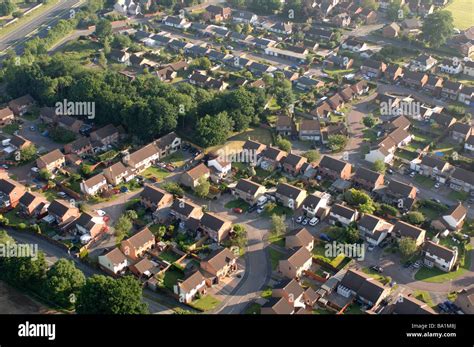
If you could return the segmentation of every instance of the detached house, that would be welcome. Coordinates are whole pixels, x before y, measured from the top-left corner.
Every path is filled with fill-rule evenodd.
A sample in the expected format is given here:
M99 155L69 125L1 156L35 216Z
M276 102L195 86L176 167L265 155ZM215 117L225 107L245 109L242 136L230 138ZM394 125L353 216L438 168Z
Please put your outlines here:
M464 145L464 149L468 151L474 152L474 134L470 136L469 137L466 141Z
M309 119L305 118L300 122L298 127L298 131L299 139L303 141L319 141L321 137L321 128L320 121L317 119Z
M334 225L337 222L341 223L342 225L347 226L351 223L356 221L358 216L358 214L357 210L353 209L341 204L335 203L331 208L331 210L329 216L329 223Z
M83 180L80 184L81 191L85 194L88 195L92 196L97 194L103 191L107 190L107 182L105 176L102 174L98 174L86 180Z
M223 7L214 5L210 5L206 7L206 11L210 16L212 21L219 22L224 20L228 20L231 17L232 13L232 9L229 7Z
M445 59L438 65L439 71L445 73L455 75L461 73L463 70L463 64L457 58L455 59Z
M8 106L13 112L16 116L22 116L26 113L30 111L32 107L35 103L35 100L31 97L32 96L28 94L23 96L16 99L12 100L8 103Z
M360 232L367 242L373 245L379 245L392 231L395 225L389 223L382 219L373 215L368 214L364 214L361 218L358 223L358 228Z
M277 133L282 136L288 136L292 135L293 131L294 131L295 127L293 120L289 116L283 115L279 115L281 116L278 116L276 124L276 128L275 128Z
M278 268L278 272L282 274L285 278L300 278L304 271L309 270L312 264L312 255L310 251L305 247L299 247L291 251L286 259L279 260Z
M82 213L79 218L75 220L74 225L77 231L82 235L90 235L92 239L96 239L104 230L106 226L104 222L103 217L98 216L94 216L88 213Z
M31 217L36 217L42 215L47 212L47 207L49 206L49 202L41 195L37 193L33 192L25 192L19 200L19 204L22 212Z
M231 162L219 157L220 156L216 156L216 157L209 160L207 164L207 165L210 170L210 176L213 181L218 182L227 177L227 176L231 171Z
M160 157L160 152L154 143L151 143L124 157L123 161L126 165L130 167L130 169L137 173L142 172L156 162Z
M1 109L0 110L0 127L2 127L4 126L12 123L14 119L14 114L12 110L8 107Z
M0 208L15 208L26 191L26 188L21 184L7 177L0 179Z
M80 213L79 209L72 204L68 201L63 200L59 199L55 199L48 207L47 210L49 215L52 216L58 225L64 225L68 224L72 222L79 217Z
M155 212L163 208L171 206L173 202L173 195L155 186L146 184L144 188L140 195L140 200L142 205L153 212Z
M241 178L238 182L233 191L233 194L237 197L245 201L251 205L255 205L260 197L264 195L266 191L265 187L250 180Z
M454 231L459 230L461 229L463 225L467 215L467 209L463 205L460 201L457 205L455 205L448 210L445 215L441 216L444 223L449 229Z
M302 247L306 248L307 250L311 252L314 246L314 238L310 232L305 228L299 228L301 229L296 229L292 231L285 236L285 248L290 249Z
M128 257L134 260L139 260L147 251L152 249L155 245L155 237L146 226L134 235L127 239L122 241L120 247L123 253Z
M401 30L400 26L397 23L393 22L384 27L382 32L383 36L389 38L393 38L398 37Z
M203 163L200 163L200 164L182 174L180 180L182 184L186 186L194 189L195 188L199 185L201 179L207 180L210 176L210 171L208 167Z
M344 161L325 155L324 155L318 165L318 172L321 176L329 178L333 180L341 179L345 180L349 179L351 175L352 165Z
M192 302L197 295L204 295L206 292L206 281L204 277L200 271L196 271L189 275L183 280L178 280L178 283L174 285L173 291L179 297L179 301L183 302L188 304Z
M202 207L197 205L192 202L188 200L182 199L175 199L172 204L170 214L180 221L186 221L191 218L198 220L200 220L203 215Z
M262 153L261 155L262 159L261 164L262 169L269 170L267 171L272 171L280 166L282 161L287 155L287 153L277 148L271 147L267 147Z
M437 267L443 271L447 272L451 271L456 263L458 257L458 253L457 249L451 249L447 247L437 244L431 241L427 241L423 247L423 261L425 266L432 267Z
M98 257L98 261L101 268L107 272L113 275L118 275L125 271L125 269L129 266L129 262L126 256L122 252L119 248L115 248L105 254Z
M417 246L421 246L425 240L425 236L426 232L425 230L400 220L396 222L392 231L392 234L395 238L400 239L404 237L410 238L414 240Z
M247 11L239 10L234 10L232 13L232 20L235 22L242 23L255 24L258 20L258 16L255 14Z
M312 218L316 216L321 219L327 215L328 209L328 204L331 198L330 194L317 191L306 197L302 204L302 208L305 212L307 216Z
M56 149L40 157L36 160L36 164L39 169L44 169L49 172L52 172L63 167L65 164L65 157L62 152L58 149Z
M123 182L128 182L136 176L128 170L121 162L118 162L105 169L102 172L108 183L114 186L121 184Z
M205 275L209 286L211 286L220 283L221 280L229 276L238 269L236 264L237 256L227 248L223 248L213 252L200 262L200 267Z
M180 29L186 29L190 27L191 23L186 19L179 16L168 16L163 19L164 26L165 25L173 28Z
M355 297L360 301L366 304L370 307L375 307L379 305L382 300L390 294L390 288L386 287L376 280L363 272L352 269L349 269L342 279L337 288L337 293L347 298Z
M374 190L378 189L383 186L384 182L384 174L379 173L365 168L359 167L356 171L352 177L352 181L357 185L370 192Z
M307 162L307 158L298 155L292 154L288 154L288 156L283 159L282 164L282 170L294 176L300 175L303 165Z
M209 212L205 212L200 221L200 227L210 238L219 243L227 237L232 228L232 222L225 219L215 214Z
M286 183L279 183L276 190L275 195L276 199L284 206L289 208L295 210L302 204L307 194L306 190L295 187Z

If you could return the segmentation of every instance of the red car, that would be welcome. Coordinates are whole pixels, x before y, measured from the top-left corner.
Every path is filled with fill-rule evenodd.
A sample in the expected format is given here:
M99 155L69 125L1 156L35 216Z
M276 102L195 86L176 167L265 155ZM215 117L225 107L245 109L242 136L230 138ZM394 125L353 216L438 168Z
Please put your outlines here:
M240 208L237 207L233 208L233 212L235 213L242 214L243 212L244 211Z

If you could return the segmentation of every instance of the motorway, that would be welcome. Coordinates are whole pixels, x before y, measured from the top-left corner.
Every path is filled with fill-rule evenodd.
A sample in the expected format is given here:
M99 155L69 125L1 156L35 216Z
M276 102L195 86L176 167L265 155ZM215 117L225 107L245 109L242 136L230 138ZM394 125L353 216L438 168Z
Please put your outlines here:
M79 6L83 0L60 0L57 4L30 20L23 23L14 30L4 35L0 35L0 54L5 53L7 50L12 49L19 55L23 52L25 42L27 41L35 35L43 37L48 33L47 26L54 26L59 20L68 18L71 14L70 10Z

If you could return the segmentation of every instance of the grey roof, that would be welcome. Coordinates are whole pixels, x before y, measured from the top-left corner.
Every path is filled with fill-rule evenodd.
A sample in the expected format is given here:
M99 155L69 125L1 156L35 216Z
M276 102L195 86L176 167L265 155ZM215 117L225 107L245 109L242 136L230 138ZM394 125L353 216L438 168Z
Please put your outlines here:
M356 210L350 208L344 205L340 204L334 204L331 209L331 213L341 216L348 219L352 219L353 217L356 212Z
M277 187L276 192L278 194L280 194L289 198L295 199L300 195L303 190L297 187L284 183L279 183Z
M260 187L262 187L261 185L254 182L250 180L246 179L240 179L237 184L235 188L235 189L246 192L252 195L253 195L257 192Z
M448 262L452 261L452 259L456 256L456 252L453 250L441 245L435 243L431 241L426 241L423 247L423 251L435 255L440 258Z

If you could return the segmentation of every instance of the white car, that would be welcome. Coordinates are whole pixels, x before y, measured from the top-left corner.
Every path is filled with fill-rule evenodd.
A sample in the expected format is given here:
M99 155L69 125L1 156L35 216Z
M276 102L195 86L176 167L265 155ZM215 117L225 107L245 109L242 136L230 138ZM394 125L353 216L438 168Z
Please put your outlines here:
M268 202L268 198L265 196L261 196L257 201L257 205L260 206L262 206Z
M309 222L310 227L311 226L316 226L314 225L318 224L319 220L317 217L313 217Z
M261 214L264 210L264 208L263 207L259 207L256 212L259 214Z
M411 172L409 176L412 178L414 178L416 174L414 171L412 172Z
M106 212L102 210L96 210L96 213L101 217L105 216L106 214Z
M31 170L32 172L37 173L39 172L39 169L36 167L32 167Z
M434 186L434 188L439 189L441 185L440 184L439 182L436 182Z

